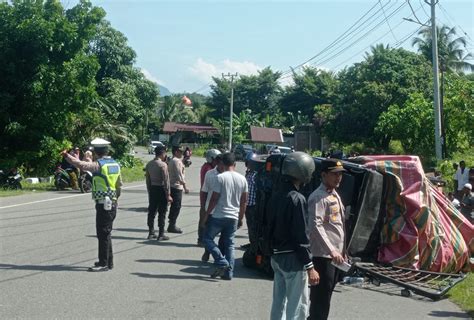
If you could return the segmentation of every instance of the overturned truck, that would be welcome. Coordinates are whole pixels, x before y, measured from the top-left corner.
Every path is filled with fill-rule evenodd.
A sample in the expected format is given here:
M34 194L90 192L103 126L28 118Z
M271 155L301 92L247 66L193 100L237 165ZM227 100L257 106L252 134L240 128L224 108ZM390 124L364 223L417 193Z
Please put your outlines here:
M471 269L470 258L474 249L474 227L425 176L419 158L415 156L363 156L342 161L345 170L338 192L346 209L346 242L347 254L355 261L350 272L356 272L371 279L376 283L391 282L403 287L402 294L412 291L436 300L463 278L463 274ZM270 253L263 238L266 226L265 215L267 204L281 177L280 171L282 161L285 155L258 156L249 163L258 173L256 178L257 206L256 229L260 239L248 248L244 254L243 262L248 267L255 268L271 276ZM320 185L320 171L322 158L314 158L316 168L311 181L301 191L306 197Z

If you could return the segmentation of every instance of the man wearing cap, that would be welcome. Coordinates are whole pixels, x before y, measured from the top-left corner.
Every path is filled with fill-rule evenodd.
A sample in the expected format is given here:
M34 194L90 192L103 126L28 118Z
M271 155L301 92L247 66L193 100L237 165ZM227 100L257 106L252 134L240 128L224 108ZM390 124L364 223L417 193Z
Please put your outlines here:
M463 196L460 204L461 208L461 212L472 224L473 220L472 214L474 210L474 194L472 191L472 186L470 183L466 183L463 188L462 190Z
M172 149L173 158L171 160L168 168L169 172L170 186L171 197L173 200L171 204L168 218L169 220L169 225L167 231L171 233L182 233L183 231L175 225L180 212L181 206L183 189L185 193L190 193L186 186L184 170L186 169L183 163L183 152L182 147L178 146L173 146Z
M307 232L310 239L310 244L314 267L320 276L319 284L311 287L310 292L310 314L309 319L327 319L329 314L330 304L332 293L337 282L338 274L338 269L331 262L341 265L344 261L345 250L344 243L345 239L344 214L344 208L341 200L335 189L338 187L342 179L342 174L345 170L340 160L336 159L324 159L321 164L321 172L322 184L309 196L308 203L308 228Z
M108 147L110 142L100 138L96 138L91 142L98 161L90 162L81 161L65 151L62 154L65 160L77 168L83 171L89 171L93 173L93 178L92 197L95 202L96 216L96 229L98 241L98 256L99 260L95 264L87 270L92 272L107 271L114 267L111 234L114 218L115 220L117 209L117 200L120 195L122 183L119 164L108 155Z
M166 147L162 145L158 145L155 149L155 158L146 164L145 170L146 182L149 200L147 224L149 229L148 240L156 239L160 241L169 240L169 238L165 234L165 221L168 203L172 202L172 198L170 192L170 183L169 179L168 166L166 162ZM158 228L159 232L157 236L154 227L154 221L158 210Z

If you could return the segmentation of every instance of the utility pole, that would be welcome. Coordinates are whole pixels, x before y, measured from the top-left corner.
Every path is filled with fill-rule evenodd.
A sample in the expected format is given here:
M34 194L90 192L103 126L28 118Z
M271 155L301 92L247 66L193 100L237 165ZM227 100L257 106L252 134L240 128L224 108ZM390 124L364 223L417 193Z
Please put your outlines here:
M441 161L442 157L442 145L444 142L442 138L441 121L440 99L439 86L439 73L438 50L438 46L436 25L435 14L435 7L439 0L425 0L425 2L431 6L431 20L432 42L433 69L433 73L434 97L434 106L435 132L435 146L436 158Z
M227 75L223 73L222 74L223 79L230 78L231 91L230 104L230 115L229 119L230 123L229 134L229 139L228 146L230 152L232 149L233 122L233 106L234 86L234 80L238 75L237 73L233 74L229 73Z

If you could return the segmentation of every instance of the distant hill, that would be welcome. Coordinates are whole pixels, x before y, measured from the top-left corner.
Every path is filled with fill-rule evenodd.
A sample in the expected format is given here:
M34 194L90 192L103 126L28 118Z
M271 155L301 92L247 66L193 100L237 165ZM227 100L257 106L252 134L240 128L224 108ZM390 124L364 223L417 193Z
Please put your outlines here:
M160 96L168 96L172 94L167 88L161 85L158 85L160 92Z

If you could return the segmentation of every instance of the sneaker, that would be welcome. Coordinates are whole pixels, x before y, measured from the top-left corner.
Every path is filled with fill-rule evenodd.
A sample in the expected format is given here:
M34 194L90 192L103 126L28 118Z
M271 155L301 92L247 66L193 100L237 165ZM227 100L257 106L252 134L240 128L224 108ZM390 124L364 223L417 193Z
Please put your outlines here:
M109 264L108 267L109 271L110 270L114 268L114 265L113 264ZM94 262L94 267L98 267L100 266L98 261Z
M183 233L182 229L179 228L174 225L169 225L168 230L167 228L167 232L171 233L175 233L179 234Z
M211 278L215 278L224 276L227 270L228 271L230 268L230 266L226 266L222 267L217 267L210 276Z
M93 267L89 267L88 270L90 272L98 272L107 271L110 269L106 266L96 266L94 265Z
M204 262L208 262L210 257L210 252L206 250L205 250L201 258L201 261Z
M158 236L157 239L159 241L165 241L170 239L169 237L163 234L162 234Z

